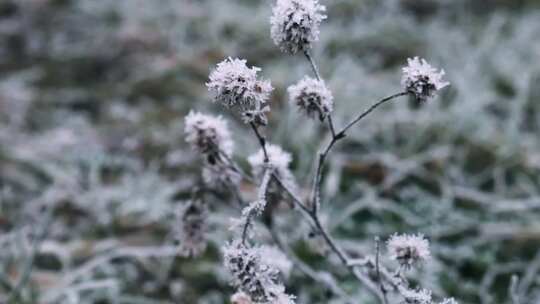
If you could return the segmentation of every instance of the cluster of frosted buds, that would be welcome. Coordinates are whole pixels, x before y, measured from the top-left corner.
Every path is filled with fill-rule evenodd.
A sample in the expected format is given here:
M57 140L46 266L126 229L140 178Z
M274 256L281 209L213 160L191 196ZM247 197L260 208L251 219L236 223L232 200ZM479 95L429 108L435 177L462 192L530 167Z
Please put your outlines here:
M292 158L291 154L285 151L279 146L271 144L266 144L266 150L268 154L268 160L274 171L274 172L283 184L291 191L295 191L297 187L295 179L289 168ZM265 171L267 164L265 163L264 152L261 148L258 152L248 157L248 161L252 168L252 174L258 178L261 178Z
M445 74L444 70L438 71L430 65L425 60L418 57L408 58L408 65L402 69L403 71L401 83L403 88L408 92L414 95L418 101L424 102L431 98L435 97L436 92L449 85L451 83L444 81L442 79Z
M233 284L241 292L248 296L252 302L264 304L294 304L294 297L285 294L285 288L281 283L279 277L279 271L272 266L265 263L261 255L260 248L254 247L248 247L239 241L232 242L223 247L224 261L225 266L233 276Z
M185 130L186 140L191 146L193 150L201 154L205 160L205 164L203 168L203 178L206 183L210 185L217 184L237 184L240 180L240 176L231 166L229 160L233 151L233 142L226 121L220 116L216 117L198 112L191 111L185 118Z
M411 267L415 263L427 260L430 257L429 244L428 240L421 234L415 235L401 235L393 234L387 242L387 246L391 258L398 261L400 265L407 269Z
M178 216L179 224L179 228L176 236L179 242L179 253L181 256L190 257L197 256L203 253L207 244L206 239L207 224L206 220L208 215L207 207L200 201L195 200L191 201L188 201L185 205L180 208Z
M300 110L305 112L312 119L317 113L320 121L322 121L333 111L333 96L331 92L324 83L324 81L311 78L306 76L305 78L300 81L295 85L290 86L288 89L289 97L290 101L298 106Z
M278 0L273 9L273 14L270 19L271 25L271 36L275 44L284 52L294 54L300 51L306 51L311 48L311 44L319 39L319 32L320 23L327 17L324 13L326 9L325 6L319 4L317 0Z
M217 65L216 69L212 71L209 77L209 82L205 84L213 95L213 101L221 104L227 107L239 106L244 122L249 123L254 123L260 125L267 125L266 113L271 110L267 104L270 94L273 89L269 81L258 79L257 74L261 69L257 67L248 67L245 60L228 58Z

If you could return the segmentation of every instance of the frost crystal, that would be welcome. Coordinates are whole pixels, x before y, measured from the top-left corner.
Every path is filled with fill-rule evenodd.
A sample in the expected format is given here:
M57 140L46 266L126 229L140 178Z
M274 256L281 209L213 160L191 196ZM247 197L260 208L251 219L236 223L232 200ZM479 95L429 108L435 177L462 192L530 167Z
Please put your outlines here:
M228 58L218 64L216 69L212 71L209 77L209 82L205 84L214 97L213 100L227 107L239 106L244 120L247 124L253 122L257 124L266 125L266 114L270 109L266 104L273 89L269 81L258 79L257 74L261 69L257 67L253 67L249 68L246 64L246 60Z
M430 98L435 97L437 91L451 84L442 79L445 74L444 70L438 71L430 65L425 60L418 57L408 58L408 66L404 67L401 83L403 88L408 92L414 94L418 101L424 102Z
M401 287L400 286L399 290L400 294L405 298L406 302L406 303L415 304L431 304L432 302L432 293L430 290L424 289L414 290Z
M226 245L223 249L225 266L230 272L234 279L232 284L242 292L249 296L250 299L256 303L281 304L294 304L293 298L285 294L285 289L279 280L279 271L274 267L263 262L261 255L260 247L248 247L244 245L239 241L234 241Z
M181 207L179 214L179 230L177 235L179 243L179 255L189 257L197 256L204 252L207 244L205 235L207 228L206 217L207 219L207 210L205 205L199 201L189 201L186 205Z
M445 299L441 302L439 303L442 304L458 304L458 302L453 298L449 298Z
M324 81L317 80L306 76L306 77L296 84L289 87L288 90L290 101L298 106L301 111L305 111L308 116L313 118L317 113L320 121L323 121L327 115L331 113L333 109L333 97L331 92L325 85Z
M325 6L319 4L317 0L278 0L273 9L273 14L270 20L271 24L271 36L275 44L284 52L294 54L300 51L305 51L310 49L313 42L319 40L319 27L321 22L327 17L324 13L326 9Z
M228 156L232 155L233 147L233 142L226 121L220 116L216 117L198 112L191 111L185 118L185 127L184 131L186 136L186 141L191 145L192 149L200 153L212 155L215 158L219 153L223 153Z
M428 240L421 234L415 235L401 235L393 234L387 242L387 246L390 253L391 258L398 261L404 268L409 268L417 262L424 261L430 257L429 244Z
M266 146L267 153L268 151L269 164L274 168L275 172L282 182L283 182L288 186L292 188L296 187L295 179L290 170L289 166L292 160L290 153L284 151L280 146L268 144ZM253 175L261 178L265 171L266 167L264 159L264 154L262 148L258 152L248 157L248 161L252 168Z

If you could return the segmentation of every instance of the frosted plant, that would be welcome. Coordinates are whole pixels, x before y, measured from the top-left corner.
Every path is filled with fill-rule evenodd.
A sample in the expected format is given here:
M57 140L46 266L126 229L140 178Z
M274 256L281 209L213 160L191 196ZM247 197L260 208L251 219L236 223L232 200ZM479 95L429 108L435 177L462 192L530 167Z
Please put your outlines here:
M324 83L324 81L311 78L306 76L295 85L290 86L288 90L290 102L298 106L301 112L302 111L307 113L308 117L312 118L317 114L320 121L323 121L333 110L333 96L331 92Z
M200 201L194 200L188 202L183 206L181 206L179 213L179 230L176 235L178 237L179 245L179 255L189 257L197 256L203 253L207 245L206 236L207 226L206 219L208 215L206 206Z
M399 290L400 294L405 298L405 303L410 304L432 304L432 293L430 290L424 289L420 289L416 290L410 289L404 287L400 287Z
M248 247L238 240L236 240L224 246L223 251L225 265L233 277L233 285L249 296L251 300L257 303L294 303L291 297L285 294L285 289L279 280L279 271L270 265L264 263L261 257L260 247Z
M201 153L205 162L202 171L203 180L208 185L235 185L240 182L241 177L230 164L230 158L233 152L234 145L226 121L220 116L213 116L204 114L199 112L192 111L185 117L185 130L186 140L191 146L193 150Z
M186 140L191 146L194 151L205 154L211 155L215 157L222 153L229 157L232 154L234 145L226 121L220 116L213 116L193 111L191 111L185 118L185 127L184 131L186 136Z
M429 244L428 240L426 240L422 234L414 235L403 235L393 234L387 242L387 246L391 258L398 261L400 265L406 268L410 268L413 264L424 261L430 257Z
M295 188L296 186L295 180L289 168L292 158L291 154L285 151L279 146L271 144L266 144L266 150L268 154L269 163L274 169L276 174L283 183L290 187ZM260 178L263 174L266 168L266 164L264 158L264 152L261 148L258 152L248 157L248 161L252 168L253 175Z
M239 291L232 295L230 300L231 302L231 304L253 304L252 300L251 299L246 293Z
M401 82L403 89L415 96L418 101L424 102L431 98L435 97L436 92L449 85L451 83L444 81L442 79L445 74L444 70L438 71L426 62L426 60L418 57L408 58L408 65L402 69L403 73Z
M317 0L277 0L276 4L273 9L273 14L270 19L271 25L271 36L275 44L284 52L294 54L300 51L306 51L311 48L311 44L319 39L319 27L321 22L327 17L324 13L326 9L325 6L319 4Z
M242 117L246 123L253 123L265 126L267 122L266 113L270 110L267 104L270 94L273 89L269 81L258 79L257 74L261 69L257 67L247 67L247 60L227 58L217 65L216 69L212 71L209 77L209 82L205 84L213 95L213 101L228 107L238 106L241 110Z

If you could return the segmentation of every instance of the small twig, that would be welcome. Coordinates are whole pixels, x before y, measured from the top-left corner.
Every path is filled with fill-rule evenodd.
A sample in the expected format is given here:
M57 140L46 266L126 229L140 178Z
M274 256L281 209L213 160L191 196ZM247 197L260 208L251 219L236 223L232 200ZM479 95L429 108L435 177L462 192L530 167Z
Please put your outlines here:
M262 136L258 130L257 126L252 122L251 121L250 125L256 136L258 140L264 155L264 162L267 163L269 162L269 159L266 147L266 140L264 136Z
M308 50L305 50L304 53L305 56L308 60L310 64L314 74L319 82L321 79L321 77L318 69L314 61L312 56L311 55Z
M375 240L376 249L375 266L377 279L381 293L382 293L384 301L384 304L388 304L387 293L387 291L382 281L380 270L380 241L379 237L376 237Z
M518 283L519 279L517 275L513 274L515 275L512 275L511 280L509 287L509 294L512 301L512 304L520 304L520 298L518 292Z

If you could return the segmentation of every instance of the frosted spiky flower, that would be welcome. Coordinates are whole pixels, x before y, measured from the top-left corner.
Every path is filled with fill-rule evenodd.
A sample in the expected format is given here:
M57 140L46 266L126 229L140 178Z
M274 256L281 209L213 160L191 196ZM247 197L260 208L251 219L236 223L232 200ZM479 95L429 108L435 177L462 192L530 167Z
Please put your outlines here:
M446 299L445 299L441 302L438 304L458 304L458 302L453 298L448 298Z
M253 304L253 303L250 297L246 293L239 291L232 295L230 300L231 302L231 304Z
M188 203L181 207L178 214L179 222L179 228L176 236L179 242L179 252L180 256L192 257L197 256L204 252L207 244L206 237L207 226L206 219L208 215L206 206L201 201L189 201Z
M277 0L276 4L273 9L273 14L270 19L271 25L271 36L275 44L284 52L294 54L300 51L305 51L311 49L311 44L319 39L320 30L319 32L320 23L327 17L324 13L326 9L325 6L319 4L318 0Z
M266 104L273 89L269 81L258 79L257 74L261 69L257 67L248 68L245 60L228 58L217 65L216 69L212 71L209 77L209 82L205 84L213 95L213 100L227 107L239 106L244 120L247 123L266 124L266 114L269 110L269 106Z
M274 168L275 172L281 180L289 186L294 188L296 184L295 185L295 180L289 168L292 158L290 153L286 152L279 146L271 144L267 144L266 149L268 156L269 164ZM252 168L253 175L259 177L263 175L266 168L266 164L264 160L264 153L261 148L258 152L248 157L248 161Z
M450 84L442 79L445 74L444 70L437 71L437 70L427 63L425 59L420 59L418 56L413 58L408 58L408 65L402 69L403 71L401 83L403 88L408 92L415 95L418 101L423 102L430 98L435 97L436 92Z
M409 268L417 262L424 261L430 257L429 244L428 240L421 234L415 235L403 235L393 234L387 242L387 245L391 258L398 261L404 268Z
M232 154L233 148L233 143L230 132L228 128L227 123L221 116L213 116L193 111L191 111L185 118L185 127L184 131L186 136L186 141L191 145L192 149L200 153L207 154L213 157L218 157L219 153L223 153L229 156Z
M324 81L311 78L306 76L295 85L290 86L288 89L289 97L290 101L298 106L301 111L305 111L308 116L313 118L317 113L320 121L323 121L327 115L331 113L333 109L333 96L331 92L324 83Z
M399 293L405 298L406 302L406 303L415 304L431 304L432 302L432 293L430 290L424 289L420 289L416 290L410 289L403 287L399 287Z
M277 304L286 303L294 303L291 297L285 294L285 289L279 280L279 271L275 268L263 262L259 247L247 247L240 241L236 240L224 246L223 250L225 266L233 276L233 286L237 287L240 291L248 295L251 300L257 303L273 303Z

